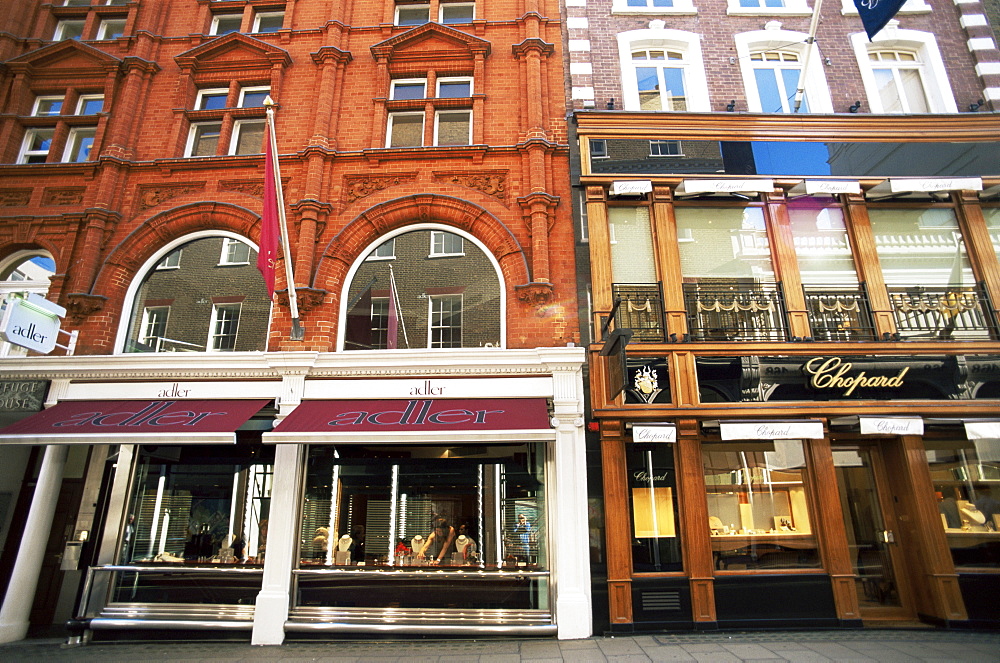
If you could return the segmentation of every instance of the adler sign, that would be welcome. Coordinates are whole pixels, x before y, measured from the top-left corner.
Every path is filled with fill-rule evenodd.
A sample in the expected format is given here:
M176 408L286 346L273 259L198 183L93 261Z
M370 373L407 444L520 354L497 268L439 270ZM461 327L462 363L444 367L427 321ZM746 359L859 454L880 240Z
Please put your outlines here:
M60 318L66 314L65 309L32 292L27 298L9 298L5 305L0 325L0 335L8 342L46 355L55 348L60 328Z

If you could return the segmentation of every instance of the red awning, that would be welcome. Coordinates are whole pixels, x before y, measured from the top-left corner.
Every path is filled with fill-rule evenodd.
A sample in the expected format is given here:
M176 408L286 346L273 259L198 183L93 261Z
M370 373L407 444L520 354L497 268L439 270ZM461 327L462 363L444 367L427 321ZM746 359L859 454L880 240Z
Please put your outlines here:
M405 400L315 400L303 402L275 427L275 431L264 434L264 440L274 442L386 442L483 441L500 439L554 439L554 431L550 428L547 401L543 398L499 399L414 399Z
M147 400L125 401L64 401L0 430L0 443L17 444L137 444L235 443L235 431L269 402L266 398L245 400Z

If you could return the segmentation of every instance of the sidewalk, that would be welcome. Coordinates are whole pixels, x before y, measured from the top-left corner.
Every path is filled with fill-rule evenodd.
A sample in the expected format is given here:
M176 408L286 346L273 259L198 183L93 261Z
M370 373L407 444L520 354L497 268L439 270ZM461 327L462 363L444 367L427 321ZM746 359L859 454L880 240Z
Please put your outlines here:
M103 643L67 648L60 639L28 640L0 646L0 663L62 660L78 662L215 661L234 663L241 661L279 661L300 663L305 661L439 663L512 663L521 661L586 663L595 662L635 663L650 661L701 661L715 663L746 661L876 661L880 662L925 661L959 661L1000 662L1000 632L866 629L855 630L759 632L667 633L633 636L597 636L585 640L563 641L544 639L438 640L344 640L291 642L279 647L255 647L243 642L203 642Z

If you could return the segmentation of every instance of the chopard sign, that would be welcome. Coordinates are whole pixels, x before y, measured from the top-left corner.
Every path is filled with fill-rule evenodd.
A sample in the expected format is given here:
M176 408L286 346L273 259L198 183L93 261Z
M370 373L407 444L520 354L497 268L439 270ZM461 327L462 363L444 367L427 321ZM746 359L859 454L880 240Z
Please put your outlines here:
M806 362L803 367L804 372L811 375L810 384L815 389L844 389L843 396L849 396L858 388L898 388L904 385L903 379L909 371L909 367L904 367L894 376L886 376L882 375L868 376L864 370L851 375L853 364L843 361L838 357L815 357Z

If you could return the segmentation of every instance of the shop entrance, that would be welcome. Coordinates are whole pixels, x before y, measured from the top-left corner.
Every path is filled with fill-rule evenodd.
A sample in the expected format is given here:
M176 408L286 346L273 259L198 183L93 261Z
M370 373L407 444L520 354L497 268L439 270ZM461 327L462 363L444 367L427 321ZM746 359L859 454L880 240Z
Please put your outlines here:
M900 533L893 530L896 519L882 455L877 445L856 442L832 444L841 505L853 567L856 577L855 583L862 620L909 620L915 617L909 586L909 576L905 571L899 538Z

